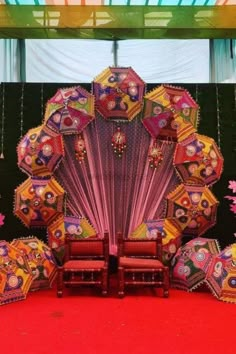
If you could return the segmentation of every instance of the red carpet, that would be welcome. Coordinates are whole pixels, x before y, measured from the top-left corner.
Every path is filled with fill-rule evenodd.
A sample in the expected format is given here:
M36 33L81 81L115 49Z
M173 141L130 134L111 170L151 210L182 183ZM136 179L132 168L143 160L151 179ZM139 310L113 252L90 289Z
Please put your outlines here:
M79 293L78 289L66 290L63 299L57 299L55 289L45 290L29 293L26 300L2 306L0 312L1 351L7 350L10 354L27 354L72 353L91 354L95 353L110 354L122 353L127 354L197 354L201 353L216 354L235 354L234 340L235 336L236 306L218 301L206 290L189 293L171 288L169 299L154 296L152 289L144 289L140 290L130 289L127 296L123 299L117 299L114 287L110 297L102 298L97 290L84 289Z

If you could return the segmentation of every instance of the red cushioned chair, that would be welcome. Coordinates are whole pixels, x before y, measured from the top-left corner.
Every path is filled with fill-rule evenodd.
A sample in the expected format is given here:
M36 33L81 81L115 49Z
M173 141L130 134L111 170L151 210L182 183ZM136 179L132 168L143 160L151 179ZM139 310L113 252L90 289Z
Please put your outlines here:
M162 288L164 297L169 297L169 268L162 263L162 239L161 234L158 234L156 240L124 239L121 233L118 233L118 293L119 297L124 297L125 286L150 286Z
M64 264L58 268L57 287L57 296L62 298L63 292L63 288L64 286L68 287L84 285L97 286L101 287L104 297L108 292L108 273L109 251L109 237L108 232L105 232L103 238L97 238L77 239L69 237L66 237L66 241L65 245L66 247Z

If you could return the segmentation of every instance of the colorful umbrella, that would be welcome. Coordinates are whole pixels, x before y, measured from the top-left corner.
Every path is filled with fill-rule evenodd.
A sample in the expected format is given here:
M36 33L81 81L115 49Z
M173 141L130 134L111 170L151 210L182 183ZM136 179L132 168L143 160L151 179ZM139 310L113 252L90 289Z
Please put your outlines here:
M216 217L217 207L219 203L215 197L207 186L200 186L194 185L180 184L173 192L169 193L166 199L167 203L166 217L170 218L172 222L182 229L185 234L193 235L198 236L202 235L205 231L214 225L216 221Z
M199 107L195 101L192 98L187 90L183 88L166 85L162 85L147 93L144 97L144 111L143 124L152 137L167 140L182 141L190 135L196 132L198 120L198 113Z
M51 287L52 283L55 278L57 271L57 267L53 256L50 248L46 244L35 237L27 237L29 238L14 239L11 244L23 253L27 259L33 275L33 282L29 290L36 290L42 288L46 288Z
M57 132L64 134L76 134L81 132L95 117L94 105L95 99L93 95L83 88L79 86L74 87L59 89L56 93L47 103L45 115L45 121L46 125Z
M62 136L56 133L47 127L43 125L29 130L26 135L22 138L17 148L18 162L18 166L25 172L29 175L33 176L37 176L44 177L51 174L59 164L64 156L64 152Z
M131 67L123 68L109 67L96 77L93 83L93 91L95 95L96 107L99 113L106 119L113 119L130 121L136 117L138 113L140 113L142 109L142 102L145 89L145 84L144 82Z
M7 242L1 239L0 244L0 305L5 304L19 300L25 299L29 289L33 280L33 276L31 270L27 261L25 257L20 250L11 245Z
M97 233L93 226L89 222L86 218L81 217L69 216L65 216L63 215L50 224L47 229L48 233L48 242L50 246L53 250L55 257L61 262L64 256L64 252L65 236L69 235L75 238L84 238L93 237L97 235Z
M171 263L172 265L172 278L171 282L174 287L182 289L191 291L196 288L204 282L206 275L208 269L214 255L218 254L220 250L218 243L216 239L210 239L198 237L188 242L183 246L179 248L176 254L173 258Z
M54 220L63 213L64 209L65 191L53 177L47 179L43 179L29 178L18 187L16 188L15 193L15 199L14 212L16 216L20 218L23 223L28 227L37 226L46 226Z
M209 287L214 295L220 300L228 302L236 303L236 243L235 243L223 249L224 250L214 257L206 275L206 282Z
M222 173L223 167L223 157L221 153L214 140L214 139L198 134L194 134L182 142L177 144L174 155L174 159L173 163L179 174L184 182L196 184L202 184L211 185L217 181L220 177Z
M148 220L139 225L131 234L128 238L148 239L152 239L157 237L157 232L161 232L163 239L163 262L168 263L174 255L181 244L181 233L182 233L180 228L175 226L169 219L161 219L157 220Z

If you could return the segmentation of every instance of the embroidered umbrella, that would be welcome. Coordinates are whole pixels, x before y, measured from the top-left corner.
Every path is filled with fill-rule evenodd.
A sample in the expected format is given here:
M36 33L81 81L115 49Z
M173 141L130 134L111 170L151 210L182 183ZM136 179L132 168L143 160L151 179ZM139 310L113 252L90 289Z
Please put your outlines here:
M36 290L42 288L50 288L57 273L57 269L55 261L50 248L42 241L35 237L29 237L27 238L14 239L11 244L21 251L25 256L28 261L30 267L33 275L33 281L30 287L30 290Z
M129 238L152 239L157 237L158 232L160 232L163 238L162 245L163 243L163 262L168 263L174 255L181 244L181 235L182 233L180 228L175 225L168 219L159 219L157 220L148 220L139 225L131 234Z
M195 236L200 236L208 229L214 225L216 221L216 217L217 209L219 203L213 194L207 186L190 185L186 184L180 184L173 192L169 193L166 199L167 202L166 217L170 218L172 222L182 229L183 233Z
M89 222L86 218L82 217L72 216L65 216L63 215L50 224L47 229L48 233L48 242L50 246L53 250L55 257L61 262L64 256L64 252L65 236L69 235L75 238L81 238L96 237L97 233L93 226Z
M35 227L46 226L54 220L63 213L64 209L65 191L53 177L47 179L43 179L29 178L18 187L16 188L15 193L15 199L14 212L17 217L28 227Z
M198 120L198 113L199 107L197 103L195 102L186 89L180 87L176 87L168 85L162 85L149 92L144 97L144 110L142 123L153 138L157 138L167 140L171 140L180 142L192 134L196 132Z
M94 105L95 99L93 95L86 90L80 86L74 87L59 89L56 93L47 103L45 115L45 121L46 125L57 132L64 134L75 134L79 133L95 118Z
M20 300L25 299L33 280L32 272L26 259L22 252L4 240L0 240L0 305Z
M99 113L106 119L113 119L130 121L136 117L138 113L140 113L142 109L142 104L145 88L145 84L144 82L131 67L123 68L109 67L96 77L93 83L93 91L95 95L96 107Z
M218 243L216 239L210 239L198 237L186 243L185 245L180 247L171 262L172 268L172 280L171 280L173 287L191 291L196 288L204 282L206 275L208 269L214 255L218 254L220 250Z
M44 177L51 174L60 163L64 155L64 150L62 136L54 131L43 125L29 130L26 135L22 138L17 148L18 161L18 165L20 169L21 169L29 175L34 176Z
M210 266L206 275L206 282L213 294L220 300L228 302L236 303L236 243L235 243L225 248L225 249L217 255L215 255Z
M223 157L218 147L213 139L209 137L197 134L193 134L193 135L186 139L180 143L177 143L175 150L173 163L177 171L181 177L184 182L196 184L202 184L211 185L217 181L220 177L222 173L223 167Z

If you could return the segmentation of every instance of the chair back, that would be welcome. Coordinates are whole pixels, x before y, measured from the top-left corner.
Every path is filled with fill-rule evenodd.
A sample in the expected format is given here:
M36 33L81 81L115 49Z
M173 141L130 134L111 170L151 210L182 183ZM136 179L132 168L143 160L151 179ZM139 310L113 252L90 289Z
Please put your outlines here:
M124 238L122 234L119 231L118 236L118 256L121 257L125 256L132 257L136 257L153 258L162 261L162 238L161 233L158 233L156 239L134 239Z

